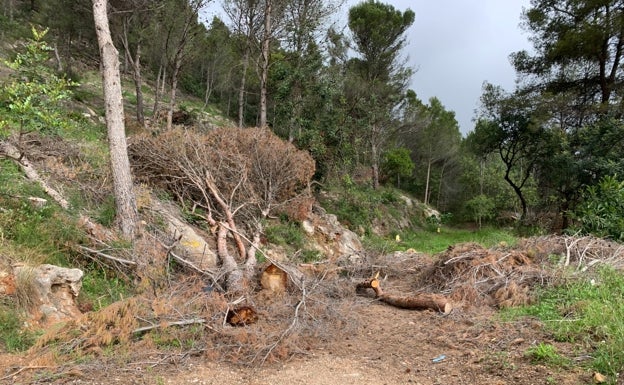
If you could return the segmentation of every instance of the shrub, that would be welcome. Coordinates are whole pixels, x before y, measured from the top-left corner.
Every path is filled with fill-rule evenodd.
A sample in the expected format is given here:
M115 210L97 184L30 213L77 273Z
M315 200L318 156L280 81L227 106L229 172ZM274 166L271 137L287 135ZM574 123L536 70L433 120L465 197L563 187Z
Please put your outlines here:
M579 222L583 232L593 234L600 237L606 237L620 241L624 241L624 181L619 181L616 176L604 176L597 185L587 187L584 193L584 201L577 209L575 215Z

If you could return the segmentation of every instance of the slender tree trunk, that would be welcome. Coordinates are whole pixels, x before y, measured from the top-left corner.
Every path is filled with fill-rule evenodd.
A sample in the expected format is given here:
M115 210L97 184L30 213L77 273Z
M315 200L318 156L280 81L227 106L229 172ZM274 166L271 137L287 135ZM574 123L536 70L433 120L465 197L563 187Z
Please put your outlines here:
M159 68L157 77L156 86L154 92L154 103L153 107L152 116L154 120L159 117L158 116L158 111L160 99L160 82L164 81L163 77L164 73L163 65L162 62Z
M266 0L264 26L264 32L262 48L261 76L260 103L260 112L259 127L267 127L267 88L269 65L270 47L271 29L272 27L271 22L272 0Z
M429 204L429 186L430 182L431 164L431 159L429 159L427 165L427 170L426 181L425 192L423 202L425 205Z
M145 125L144 118L143 96L142 91L142 81L140 61L141 53L141 41L137 42L134 58L131 52L127 30L127 26L128 20L124 20L123 29L122 43L124 47L126 62L129 62L132 67L133 80L135 84L135 92L137 100L136 107L136 116L137 120L141 125Z
M440 202L442 194L442 190L444 174L445 169L447 164L446 160L445 160L441 167L439 180L438 187L438 191L436 201L436 208L440 210L441 206Z
M166 127L169 131L172 127L172 123L173 113L175 108L177 87L178 78L182 63L180 57L176 56L174 63L174 67L171 80L172 81L170 95L170 102L168 111L167 116L167 125Z
M243 61L241 81L239 89L238 98L238 127L243 129L244 123L244 116L245 94L246 82L247 72L249 64L249 55L250 57L249 47L246 47L244 56L243 57Z
M128 155L124 123L124 113L119 68L118 52L113 43L110 32L107 11L107 0L93 0L93 9L95 26L100 50L105 108L114 190L117 212L117 217L122 235L129 240L134 240L138 220L138 216Z
M133 62L134 71L133 72L134 76L133 76L135 84L137 102L136 107L136 114L137 120L141 125L145 125L144 112L144 103L142 89L142 80L140 60L141 52L141 44L137 45L136 58Z
M379 169L378 150L377 146L373 143L371 146L371 153L372 161L371 159L372 179L372 186L375 190L379 188Z

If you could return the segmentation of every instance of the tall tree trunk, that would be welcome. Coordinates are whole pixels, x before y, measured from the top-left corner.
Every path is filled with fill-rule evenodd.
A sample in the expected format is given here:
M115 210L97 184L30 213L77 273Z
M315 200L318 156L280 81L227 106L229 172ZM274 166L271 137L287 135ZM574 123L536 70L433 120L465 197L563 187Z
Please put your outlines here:
M241 82L240 84L238 96L238 127L243 129L244 123L244 114L245 94L246 80L249 63L250 49L248 45L245 49L245 53L243 57Z
M426 181L425 192L423 202L425 205L429 204L429 186L430 182L431 164L431 159L429 159L427 165L427 170Z
M117 219L122 235L127 239L132 241L135 237L136 228L138 221L138 216L127 149L124 122L124 113L119 68L118 52L113 43L110 32L107 11L107 0L93 0L93 9L95 26L100 50L105 107L105 112L107 127L115 198L117 211Z
M154 103L153 108L152 115L154 122L158 117L158 113L160 97L160 82L164 82L164 77L163 79L164 73L163 65L162 62L159 68L157 77L156 86L154 92Z
M137 102L136 107L136 114L137 120L141 125L145 125L144 112L144 102L142 90L142 79L140 61L140 56L141 44L137 45L136 58L133 62L133 77L135 84Z
M378 149L376 145L372 143L371 148L371 153L372 161L371 159L372 179L372 186L375 190L379 188L379 162Z
M136 107L136 117L139 124L143 125L145 124L144 119L143 96L142 91L142 80L140 63L141 51L141 41L137 42L134 58L131 52L128 36L127 27L128 20L124 20L123 29L122 43L124 47L126 61L129 62L132 67L133 80L135 84L135 92L137 100Z
M174 63L174 67L171 79L170 103L167 115L167 125L166 127L169 131L172 127L172 120L176 102L176 98L177 86L178 78L182 63L181 62L181 57L176 56Z
M261 78L260 101L260 112L259 127L267 127L267 88L269 65L270 47L271 29L272 27L271 22L272 0L265 0L266 2L264 20L264 32L262 46Z

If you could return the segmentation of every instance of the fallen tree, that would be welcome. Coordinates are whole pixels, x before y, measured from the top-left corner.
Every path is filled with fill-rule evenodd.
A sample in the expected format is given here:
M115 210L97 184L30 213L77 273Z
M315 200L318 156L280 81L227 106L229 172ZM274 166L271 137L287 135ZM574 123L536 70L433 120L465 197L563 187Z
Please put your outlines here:
M207 224L216 243L217 255L226 274L226 290L234 292L246 292L255 272L257 251L260 245L263 219L285 212L292 217L304 218L311 206L310 192L308 187L315 170L314 161L307 153L280 139L267 129L251 128L221 128L204 133L175 129L154 137L146 135L135 138L128 147L135 173L139 178L153 186L166 190L175 196L180 204Z
M453 307L450 301L446 297L442 295L425 293L415 294L411 296L402 296L384 293L381 287L377 274L375 277L365 282L357 284L356 289L360 290L370 288L375 292L375 297L381 301L393 306L406 309L423 310L429 309L441 312L447 314L451 312Z

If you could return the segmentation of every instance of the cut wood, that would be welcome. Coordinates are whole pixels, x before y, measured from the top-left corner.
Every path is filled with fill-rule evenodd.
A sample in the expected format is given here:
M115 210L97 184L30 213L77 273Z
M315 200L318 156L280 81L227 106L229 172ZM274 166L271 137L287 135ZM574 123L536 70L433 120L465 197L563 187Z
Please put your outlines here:
M358 290L370 288L375 292L376 298L390 305L397 307L406 309L421 310L429 309L441 312L447 314L451 312L453 307L450 301L445 296L437 294L423 293L417 294L410 296L403 296L383 293L377 276L366 282L360 283L356 287Z

